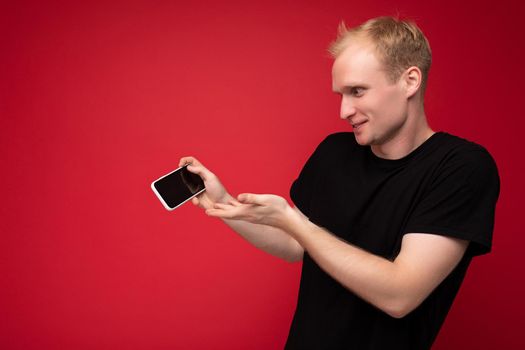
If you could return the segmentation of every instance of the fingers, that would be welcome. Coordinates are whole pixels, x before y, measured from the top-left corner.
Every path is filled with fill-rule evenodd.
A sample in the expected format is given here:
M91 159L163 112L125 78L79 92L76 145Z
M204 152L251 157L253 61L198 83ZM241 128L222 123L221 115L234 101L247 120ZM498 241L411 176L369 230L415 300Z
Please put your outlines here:
M237 208L228 205L216 203L213 208L209 209L206 209L205 213L209 216L223 218L227 218L231 219L237 217Z
M201 165L201 164L195 157L189 156L185 156L187 157L182 157L179 162L179 167L180 167L184 165L189 163L190 164Z
M238 201L242 203L251 203L253 195L248 193L242 193L244 194L239 194L237 197Z
M268 195L262 195L247 193L242 193L244 194L239 194L237 198L241 203L250 204L264 205Z
M228 204L215 203L213 206L214 209L218 209L227 210L235 207L235 206Z
M227 204L215 203L211 209L206 209L206 214L210 216L222 218L229 219L241 220L245 218L245 214L246 206L237 202L233 204Z
M233 206L240 206L243 204L241 203L234 198L232 197L229 201L228 199L228 204L229 204Z
M187 168L189 171L198 175L204 180L202 181L206 181L209 179L213 176L213 173L211 172L199 162L196 158L191 156L187 156L180 159L179 163L179 167L183 166L186 164L190 164Z

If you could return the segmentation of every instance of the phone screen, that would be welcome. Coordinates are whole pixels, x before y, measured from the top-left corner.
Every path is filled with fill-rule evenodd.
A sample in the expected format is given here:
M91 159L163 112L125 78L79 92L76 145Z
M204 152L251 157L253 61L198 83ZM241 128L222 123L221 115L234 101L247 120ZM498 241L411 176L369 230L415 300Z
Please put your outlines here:
M186 165L166 175L153 182L151 186L153 190L167 209L172 210L176 208L193 197L206 190L203 182L199 175L189 172Z

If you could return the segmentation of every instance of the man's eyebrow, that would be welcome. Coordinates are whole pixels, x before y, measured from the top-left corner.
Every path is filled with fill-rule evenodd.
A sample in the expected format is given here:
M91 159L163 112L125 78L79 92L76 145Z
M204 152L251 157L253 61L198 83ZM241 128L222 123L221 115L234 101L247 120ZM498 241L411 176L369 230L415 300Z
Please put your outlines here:
M353 86L348 84L344 85L341 89L338 89L332 88L332 91L335 93L341 93L345 91L351 90Z
M341 93L346 91L350 91L355 87L367 88L368 86L365 84L358 83L356 82L357 83L348 84L344 85L340 90L333 89L331 90L335 93Z

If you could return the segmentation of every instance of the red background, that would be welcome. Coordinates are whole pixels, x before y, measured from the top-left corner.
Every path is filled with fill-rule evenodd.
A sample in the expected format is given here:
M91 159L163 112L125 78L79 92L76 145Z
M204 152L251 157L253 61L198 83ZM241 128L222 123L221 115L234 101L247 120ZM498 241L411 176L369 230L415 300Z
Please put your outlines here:
M524 77L523 3L519 1L477 2L471 1L387 1L283 1L261 4L157 1L129 2L4 2L1 7L0 102L1 195L0 216L0 348L9 349L282 349L295 307L301 264L290 264L256 250L222 224L188 204L170 213L163 208L149 187L151 181L176 167L181 156L194 155L215 172L232 193L246 192L288 194L289 186L316 145L329 133L350 129L338 116L338 99L331 91L331 60L324 50L334 37L340 19L353 26L378 15L398 14L415 19L430 40L434 59L426 100L427 112L432 128L453 133L483 144L497 160L502 183L492 253L475 259L435 345L434 349L523 349L524 286L521 255L522 237L523 157L519 143L524 128L521 84Z

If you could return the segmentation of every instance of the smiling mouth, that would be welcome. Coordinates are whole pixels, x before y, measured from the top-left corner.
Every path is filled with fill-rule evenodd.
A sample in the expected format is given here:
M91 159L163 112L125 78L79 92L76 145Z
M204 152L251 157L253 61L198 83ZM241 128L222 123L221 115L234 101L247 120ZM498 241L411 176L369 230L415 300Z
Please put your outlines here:
M353 129L358 130L361 126L367 122L368 121L364 121L359 123L353 124L351 124L353 128Z

